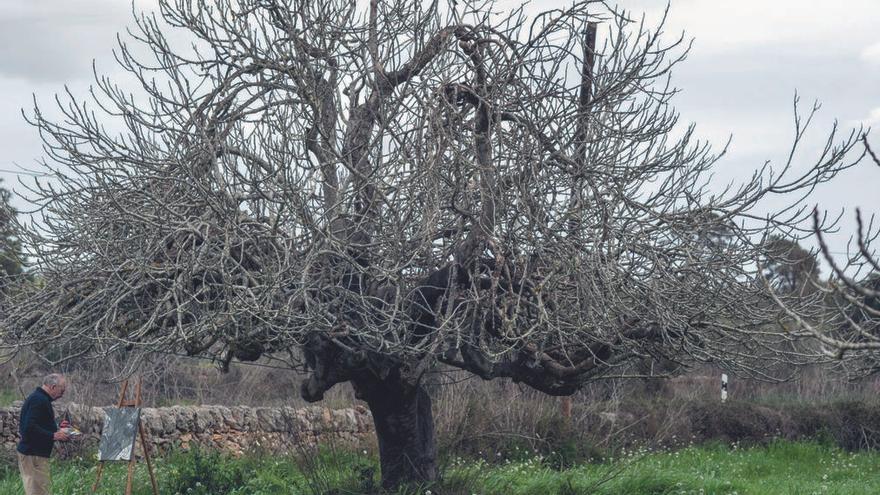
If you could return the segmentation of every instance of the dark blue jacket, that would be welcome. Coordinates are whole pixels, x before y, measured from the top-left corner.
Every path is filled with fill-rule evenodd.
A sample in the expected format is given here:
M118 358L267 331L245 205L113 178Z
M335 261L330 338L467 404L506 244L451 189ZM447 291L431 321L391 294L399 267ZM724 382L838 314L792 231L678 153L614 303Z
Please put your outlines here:
M22 454L49 458L54 444L53 435L58 429L55 419L51 397L41 388L37 388L33 393L29 395L22 406L19 425L20 441L17 446L17 451Z

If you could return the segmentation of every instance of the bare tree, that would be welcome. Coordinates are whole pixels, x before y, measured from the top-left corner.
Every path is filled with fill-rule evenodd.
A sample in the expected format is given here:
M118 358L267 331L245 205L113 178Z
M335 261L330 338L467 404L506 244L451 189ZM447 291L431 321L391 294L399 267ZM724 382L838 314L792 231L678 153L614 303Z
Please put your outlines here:
M859 159L846 161L857 135L831 136L813 166L764 166L740 186L708 187L718 156L681 125L671 103L670 70L687 54L687 43L661 38L662 24L652 29L599 1L588 0L528 17L520 9L500 16L491 2L457 0L446 7L433 3L373 0L363 9L345 0L164 0L158 16L138 15L132 35L137 49L122 41L115 56L142 88L137 97L100 77L88 103L73 96L58 102L64 117L52 120L37 107L31 118L44 138L52 179L32 188L42 216L27 241L45 284L17 300L2 326L4 345L14 348L56 340L68 358L126 352L132 364L158 350L215 356L225 363L269 356L309 368L301 396L315 402L334 384L349 381L374 414L385 486L437 477L430 399L421 378L442 364L488 379L509 378L553 395L569 395L591 380L623 374L625 363L650 357L682 362L712 361L736 371L766 376L768 364L816 358L790 346L791 335L766 330L779 316L756 272L765 231L791 232L809 216L802 203L813 189ZM786 207L768 212L761 200L785 194ZM796 120L795 149L814 112ZM179 47L166 35L176 30L193 39ZM798 315L804 303L795 301L789 308Z
M789 307L789 301L782 299L776 290L770 295L787 314L796 329L816 338L824 347L826 353L841 361L846 372L855 377L880 372L880 262L870 247L880 233L871 224L865 225L861 212L857 210L856 217L857 222L856 253L842 263L835 259L826 242L818 210L813 211L813 226L823 257L831 269L831 279L822 289L826 294L827 303L822 314L810 317ZM869 145L866 134L861 138L866 152L876 165L880 167L880 161Z

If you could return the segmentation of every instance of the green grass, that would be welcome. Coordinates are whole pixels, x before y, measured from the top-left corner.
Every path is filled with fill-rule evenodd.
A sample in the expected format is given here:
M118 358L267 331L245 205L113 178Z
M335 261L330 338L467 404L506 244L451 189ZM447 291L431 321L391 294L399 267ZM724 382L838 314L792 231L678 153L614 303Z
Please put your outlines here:
M0 389L0 407L10 407L15 401L19 400L23 400L23 398L19 392L15 390L4 389Z
M818 493L848 495L880 493L880 453L849 453L814 443L777 442L765 447L746 449L712 446L694 447L673 452L636 452L625 454L622 459L602 464L581 466L562 472L554 472L537 463L519 463L482 472L477 483L485 489L479 493L512 495L550 493L643 494L705 494L794 495Z
M823 444L804 442L776 442L767 446L743 449L736 446L710 445L669 452L620 452L621 457L594 464L583 464L560 472L539 456L512 462L492 455L492 462L481 459L454 459L444 467L444 481L434 486L400 492L423 495L429 489L433 494L456 495L462 494L501 495L589 494L664 495L682 494L793 495L826 494L852 495L880 493L880 452L849 453ZM374 458L360 453L325 451L302 459L253 455L238 459L211 453L182 453L158 460L156 468L162 494L184 494L201 495L360 494L377 492L378 466ZM87 461L55 462L53 466L55 495L86 494L95 478L95 464ZM125 482L125 464L109 464L99 494L119 494ZM0 467L0 495L22 494L16 471ZM151 494L145 466L139 463L135 479L135 495Z

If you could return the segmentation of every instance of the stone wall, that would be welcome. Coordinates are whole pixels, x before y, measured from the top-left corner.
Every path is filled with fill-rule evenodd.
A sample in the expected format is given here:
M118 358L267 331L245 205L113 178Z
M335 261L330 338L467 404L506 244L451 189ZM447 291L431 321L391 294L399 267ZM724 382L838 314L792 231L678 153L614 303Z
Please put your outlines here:
M372 416L364 407L336 410L321 407L291 408L204 406L175 406L162 408L143 408L141 418L149 443L158 450L165 451L172 447L187 449L197 446L240 454L251 451L301 452L321 443L359 447L374 441ZM84 433L83 437L65 444L55 443L60 457L76 456L96 451L104 417L104 409L73 404L63 406L54 408L59 415L65 410L69 411L72 423ZM18 437L19 407L0 408L0 448L8 452L14 450Z

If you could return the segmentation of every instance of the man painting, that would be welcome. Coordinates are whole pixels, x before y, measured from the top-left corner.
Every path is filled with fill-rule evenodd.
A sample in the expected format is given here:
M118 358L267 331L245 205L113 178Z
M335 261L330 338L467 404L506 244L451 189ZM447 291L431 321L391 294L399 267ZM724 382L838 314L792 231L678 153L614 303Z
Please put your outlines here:
M66 421L56 426L52 402L62 397L67 385L65 377L59 374L50 374L43 378L42 385L29 395L22 406L19 426L20 440L17 446L19 467L26 495L50 495L51 479L49 469L49 458L55 441L68 441L70 436L63 429L69 426Z

